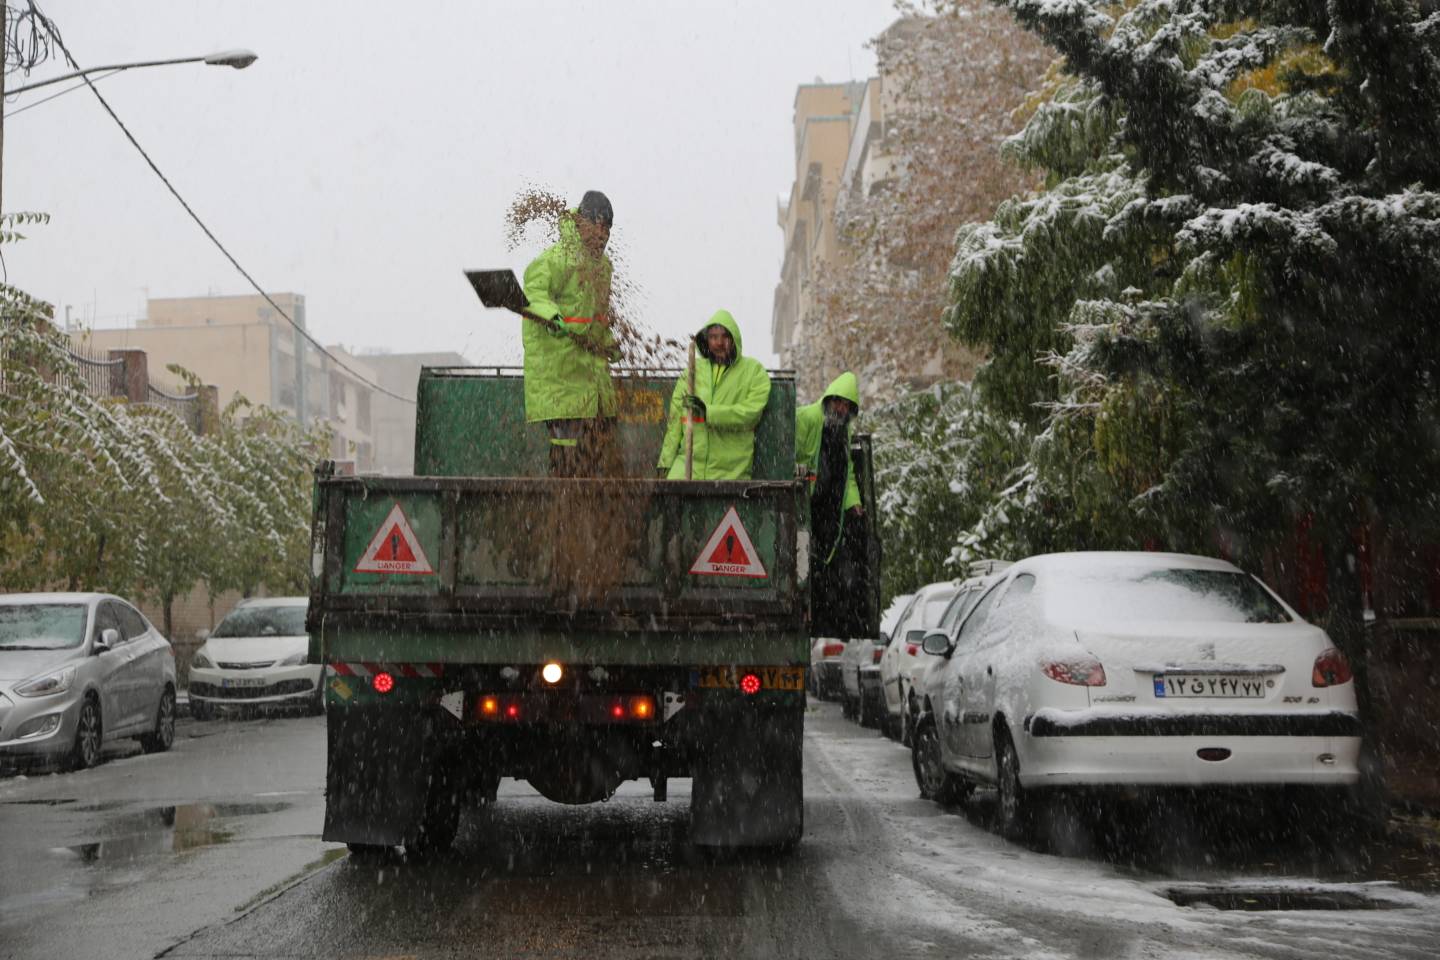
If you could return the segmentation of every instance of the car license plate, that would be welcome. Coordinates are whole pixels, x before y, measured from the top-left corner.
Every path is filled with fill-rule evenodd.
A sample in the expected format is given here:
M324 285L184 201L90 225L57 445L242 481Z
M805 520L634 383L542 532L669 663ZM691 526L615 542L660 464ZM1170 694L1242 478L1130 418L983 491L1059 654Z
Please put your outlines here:
M1255 699L1264 698L1267 684L1264 678L1252 675L1197 674L1154 675L1154 694L1156 698L1204 698Z
M222 688L227 689L259 688L265 686L265 680L262 678L222 678Z

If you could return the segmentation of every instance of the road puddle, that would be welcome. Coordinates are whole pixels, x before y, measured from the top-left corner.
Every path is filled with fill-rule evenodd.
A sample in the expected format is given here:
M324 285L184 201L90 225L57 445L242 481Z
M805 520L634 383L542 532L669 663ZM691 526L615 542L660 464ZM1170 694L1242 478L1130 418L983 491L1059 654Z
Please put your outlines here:
M113 836L61 848L55 851L87 863L126 861L154 855L177 854L230 842L235 836L233 822L238 818L274 813L286 809L290 804L278 802L250 802L246 803L197 803L161 806L105 820L104 831ZM126 804L105 803L71 809L86 812L104 812Z
M1181 907L1207 906L1229 911L1285 911L1320 910L1343 911L1404 909L1408 904L1370 895L1360 890L1342 887L1270 888L1258 886L1223 886L1172 887L1165 891L1165 896Z

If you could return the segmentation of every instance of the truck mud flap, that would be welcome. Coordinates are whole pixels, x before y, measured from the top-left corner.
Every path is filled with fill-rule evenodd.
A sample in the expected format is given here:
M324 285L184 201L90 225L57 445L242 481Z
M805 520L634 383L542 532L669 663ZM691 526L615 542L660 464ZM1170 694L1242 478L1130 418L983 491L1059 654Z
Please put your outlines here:
M328 756L326 790L326 809L323 836L324 841L391 846L401 845L414 835L424 813L429 768L429 720L420 709L407 707L358 707L331 710L327 717Z
M784 847L797 843L803 832L803 713L787 710L726 718L725 733L715 738L694 766L691 803L691 842L700 846L723 848L758 847Z

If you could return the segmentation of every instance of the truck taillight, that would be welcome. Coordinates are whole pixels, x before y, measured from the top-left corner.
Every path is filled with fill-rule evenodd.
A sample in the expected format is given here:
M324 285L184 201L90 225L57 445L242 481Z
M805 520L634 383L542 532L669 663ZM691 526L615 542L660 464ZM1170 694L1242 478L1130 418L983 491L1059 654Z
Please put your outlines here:
M505 716L509 719L518 719L520 715L520 710L518 704L514 703L506 705L505 712Z
M753 695L758 693L762 686L761 677L757 674L752 672L744 674L739 681L739 687L742 692L747 695Z
M388 672L383 671L373 675L371 681L373 689L380 694L387 694L394 689L395 681L393 675Z
M843 655L845 648L843 643L829 643L822 646L822 657L834 657Z
M1330 647L1317 656L1312 669L1312 686L1318 688L1333 686L1350 682L1354 677L1347 659L1342 652Z
M630 698L629 705L629 712L631 717L638 720L647 720L654 716L654 699L648 696L638 696Z
M1104 686L1108 681L1102 664L1097 660L1088 657L1064 661L1050 661L1041 665L1042 672L1051 679L1064 684L1088 686Z

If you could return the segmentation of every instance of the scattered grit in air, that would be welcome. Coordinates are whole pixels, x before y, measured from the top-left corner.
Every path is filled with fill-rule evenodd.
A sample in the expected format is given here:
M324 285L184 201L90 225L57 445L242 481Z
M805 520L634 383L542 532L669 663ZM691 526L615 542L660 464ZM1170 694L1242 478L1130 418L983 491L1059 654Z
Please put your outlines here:
M548 549L518 551L532 556L514 560L548 567L547 577L570 606L570 612L608 609L611 592L634 577L647 581L645 547L654 483L592 481L556 489L549 516L541 522L548 528L539 538L530 533L513 541L517 544L544 544ZM659 434L643 449L625 450L625 422L638 414L651 412L626 374L638 370L678 370L687 362L686 346L645 329L633 315L641 293L629 276L623 249L613 236L605 252L613 265L608 286L598 297L597 319L609 325L620 356L609 365L620 409L620 423L599 469L604 478L654 478ZM570 215L570 204L563 198L537 187L518 193L507 212L505 223L508 244L512 251L531 240L537 227L547 244L556 241L562 219ZM605 280L597 276L588 281L594 288L602 287Z
M646 328L633 315L640 297L639 287L629 278L624 252L613 236L606 252L612 265L606 317L621 354L616 366L634 369L677 369L686 363L686 347L680 341L664 338ZM541 188L527 188L516 196L507 212L505 221L507 242L512 251L526 241L532 225L543 227L547 242L552 242L558 237L560 220L569 215L570 205L565 199Z

